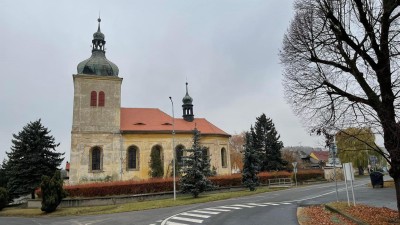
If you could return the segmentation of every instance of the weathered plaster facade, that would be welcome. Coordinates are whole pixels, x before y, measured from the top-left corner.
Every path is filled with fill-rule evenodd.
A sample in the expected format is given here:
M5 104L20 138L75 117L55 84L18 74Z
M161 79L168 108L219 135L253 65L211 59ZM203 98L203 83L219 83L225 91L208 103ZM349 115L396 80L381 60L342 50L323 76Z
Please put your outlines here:
M100 32L100 23L98 30L94 35L92 57L78 64L78 74L73 75L74 91L73 120L71 136L70 179L70 184L74 184L91 181L145 179L149 178L149 170L150 154L153 147L157 146L161 151L161 155L164 171L164 177L170 176L172 169L173 150L172 143L172 117L156 109L124 108L124 115L121 106L121 92L122 78L118 77L118 67L105 58L104 43L105 45L104 35ZM187 149L192 147L192 130L197 126L201 133L201 144L209 148L209 154L211 161L211 166L216 168L217 174L231 174L228 139L229 135L204 119L194 118L192 99L189 95L186 86L186 94L183 100L183 106L184 114L183 119L175 119L175 148L182 146ZM128 157L132 146L135 150L135 157Z

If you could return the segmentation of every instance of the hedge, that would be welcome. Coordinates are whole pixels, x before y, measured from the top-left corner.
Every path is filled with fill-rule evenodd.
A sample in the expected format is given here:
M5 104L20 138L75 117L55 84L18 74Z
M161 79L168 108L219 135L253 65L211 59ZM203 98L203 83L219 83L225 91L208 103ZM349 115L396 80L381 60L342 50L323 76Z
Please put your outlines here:
M64 188L68 193L70 197L94 197L120 195L129 195L150 193L165 192L173 191L173 178L156 178L147 180L135 181L132 180L128 181L106 182L92 183L64 186ZM242 174L233 174L231 175L226 175L210 177L210 180L216 185L220 187L233 187L242 186ZM277 172L263 172L259 174L260 184L268 184L268 179L281 178L292 178L292 173L285 171L281 171ZM300 180L323 177L323 172L314 170L306 170L298 172L297 177L298 181ZM179 177L177 180L177 190L179 190ZM40 189L37 194L40 196Z
M298 170L297 175L296 173L297 181L299 182L303 182L308 180L317 179L325 179L324 176L324 171L319 169L314 169L312 170ZM294 181L294 174L295 173L291 174L291 177Z

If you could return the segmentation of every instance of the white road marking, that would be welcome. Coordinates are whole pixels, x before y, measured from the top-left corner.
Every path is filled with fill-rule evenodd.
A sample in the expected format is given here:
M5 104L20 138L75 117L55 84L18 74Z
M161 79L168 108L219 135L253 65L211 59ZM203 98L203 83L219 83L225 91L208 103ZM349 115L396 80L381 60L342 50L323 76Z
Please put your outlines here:
M223 212L227 212L232 211L228 209L224 209L212 208L206 208L206 210L217 211Z
M228 212L234 209L253 208L258 206L263 207L267 206L271 206L288 205L293 203L291 202L282 202L276 203L270 202L268 203L253 203L237 204L225 206L221 206L210 208L206 208L198 210L194 210L174 215L162 221L161 225L188 225L186 224L185 224L169 221L170 219L174 220L178 220L195 223L201 223L204 221L203 220L184 217L180 216L185 216L203 218L209 218L213 215L219 214L222 212ZM203 215L205 214L210 214L212 215Z
M215 214L213 215L218 214L221 212L215 212L203 210L194 210L189 212L193 212L198 213L211 214Z
M231 205L233 206L242 207L249 208L253 208L256 206L252 206L240 204L234 204L236 205Z
M277 206L281 204L273 203L265 203L265 205L270 205Z
M242 209L242 208L230 206L220 206L217 208L231 209Z
M211 216L207 215L199 214L187 213L185 212L178 215L189 216L203 218L208 218Z
M166 225L189 225L187 224L179 223L168 221L167 221Z
M252 203L248 203L248 205L260 206L263 207L268 206L264 204Z
M202 220L189 218L183 217L175 216L170 219L179 220L186 221L196 223L201 223L204 221Z

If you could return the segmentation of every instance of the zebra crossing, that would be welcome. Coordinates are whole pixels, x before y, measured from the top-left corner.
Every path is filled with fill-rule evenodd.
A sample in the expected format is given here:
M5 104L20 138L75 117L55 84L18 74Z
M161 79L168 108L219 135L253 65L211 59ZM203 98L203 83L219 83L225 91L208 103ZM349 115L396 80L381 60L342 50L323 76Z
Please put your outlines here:
M237 204L222 206L212 207L200 209L193 210L180 213L172 216L164 220L160 220L155 223L148 225L187 225L202 224L204 220L222 213L229 212L236 210L252 208L257 207L266 207L271 206L288 205L293 203L291 202L276 202L278 203L271 202L266 203L251 203Z

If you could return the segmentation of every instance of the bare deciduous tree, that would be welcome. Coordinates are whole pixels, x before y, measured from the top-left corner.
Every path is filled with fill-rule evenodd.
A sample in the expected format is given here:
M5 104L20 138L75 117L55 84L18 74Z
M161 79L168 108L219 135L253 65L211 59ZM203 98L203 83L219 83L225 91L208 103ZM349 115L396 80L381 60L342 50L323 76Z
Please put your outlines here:
M341 129L348 127L369 127L383 136L384 146L390 154L386 154L376 146L371 146L390 162L391 167L389 171L395 182L398 209L400 209L400 126L399 122L400 92L400 73L399 69L400 45L400 0L296 0L294 5L295 9L295 15L284 38L281 54L281 61L284 67L284 78L283 82L286 98L297 114L301 116L311 130L319 130L325 127L335 127Z
M244 152L245 136L245 132L241 132L240 134L235 134L230 137L229 141L230 157L232 168L233 169L237 169L241 171L243 170L243 160Z

